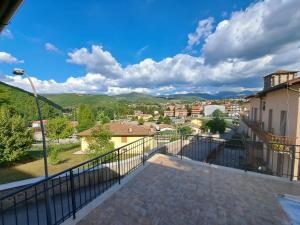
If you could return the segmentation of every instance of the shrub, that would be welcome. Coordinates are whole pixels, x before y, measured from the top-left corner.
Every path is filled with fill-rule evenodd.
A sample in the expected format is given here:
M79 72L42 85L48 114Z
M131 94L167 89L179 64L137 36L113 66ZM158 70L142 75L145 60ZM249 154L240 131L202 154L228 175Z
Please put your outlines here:
M59 146L54 145L50 147L49 150L49 161L51 165L55 165L59 163L60 161L59 154L60 150Z

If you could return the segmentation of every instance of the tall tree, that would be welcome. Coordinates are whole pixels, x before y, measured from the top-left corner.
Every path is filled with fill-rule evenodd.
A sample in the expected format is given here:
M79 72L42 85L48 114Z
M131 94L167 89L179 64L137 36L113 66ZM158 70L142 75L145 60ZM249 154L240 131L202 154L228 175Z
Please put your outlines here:
M7 164L12 163L20 159L25 155L27 150L31 147L32 141L33 141L32 132L26 127L24 119L13 110L5 107L0 108L0 164Z
M73 132L73 128L69 121L66 119L62 117L59 117L55 118L48 120L48 122L46 126L46 131L47 137L53 140L57 140L58 143L59 141L59 139L67 138L67 137L71 136Z
M225 115L219 110L215 110L213 113L213 119L207 122L206 125L210 130L213 133L217 133L217 132L221 133L221 134L225 132L226 127L226 123L223 117Z
M95 125L95 117L93 112L90 106L86 105L80 105L78 111L78 117L77 115L78 121L78 125L77 127L78 131L82 131L92 127Z
M97 115L97 122L98 120L101 124L105 124L110 122L110 117L107 116L107 114L106 116L104 112L98 112Z

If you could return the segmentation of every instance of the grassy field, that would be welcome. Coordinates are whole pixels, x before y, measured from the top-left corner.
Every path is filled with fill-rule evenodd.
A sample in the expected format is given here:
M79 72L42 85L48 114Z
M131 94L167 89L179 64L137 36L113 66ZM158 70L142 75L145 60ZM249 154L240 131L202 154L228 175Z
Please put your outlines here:
M26 179L38 177L44 175L44 164L41 151L30 151L30 158L35 160L21 164L21 163L11 167L0 168L0 184L2 184L16 181ZM79 147L68 151L61 152L59 153L60 163L53 165L49 164L49 174L53 174L57 173L82 162L88 158L84 155L78 155L72 154L77 151L81 149Z

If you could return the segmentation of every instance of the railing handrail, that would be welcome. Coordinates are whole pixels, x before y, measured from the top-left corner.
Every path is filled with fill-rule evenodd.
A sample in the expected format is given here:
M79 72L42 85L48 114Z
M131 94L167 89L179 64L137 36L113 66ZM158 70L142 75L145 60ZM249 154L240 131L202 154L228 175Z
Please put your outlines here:
M0 201L4 201L3 200L19 193L20 192L24 191L38 185L53 179L54 178L67 173L86 164L87 164L96 160L104 157L115 152L117 152L121 149L138 142L146 138L153 137L154 137L154 135L150 135L145 137L144 137L129 143L125 145L114 149L110 151L92 158L84 161L82 163L78 164L60 172L53 174L47 177L28 185L26 185L22 188L0 198Z

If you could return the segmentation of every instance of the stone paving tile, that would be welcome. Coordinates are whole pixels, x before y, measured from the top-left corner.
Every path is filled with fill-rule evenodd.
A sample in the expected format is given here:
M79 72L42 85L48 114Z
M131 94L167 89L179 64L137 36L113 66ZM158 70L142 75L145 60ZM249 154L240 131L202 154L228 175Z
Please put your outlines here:
M290 224L288 217L282 209L277 200L277 194L287 194L300 195L300 185L295 183L290 183L262 177L254 176L248 173L243 173L225 169L205 166L185 160L181 160L173 157L159 155L140 173L78 223L80 225L132 225L136 224L151 225L191 225L198 224L217 225L221 224L236 225L255 225L259 224L264 225Z

